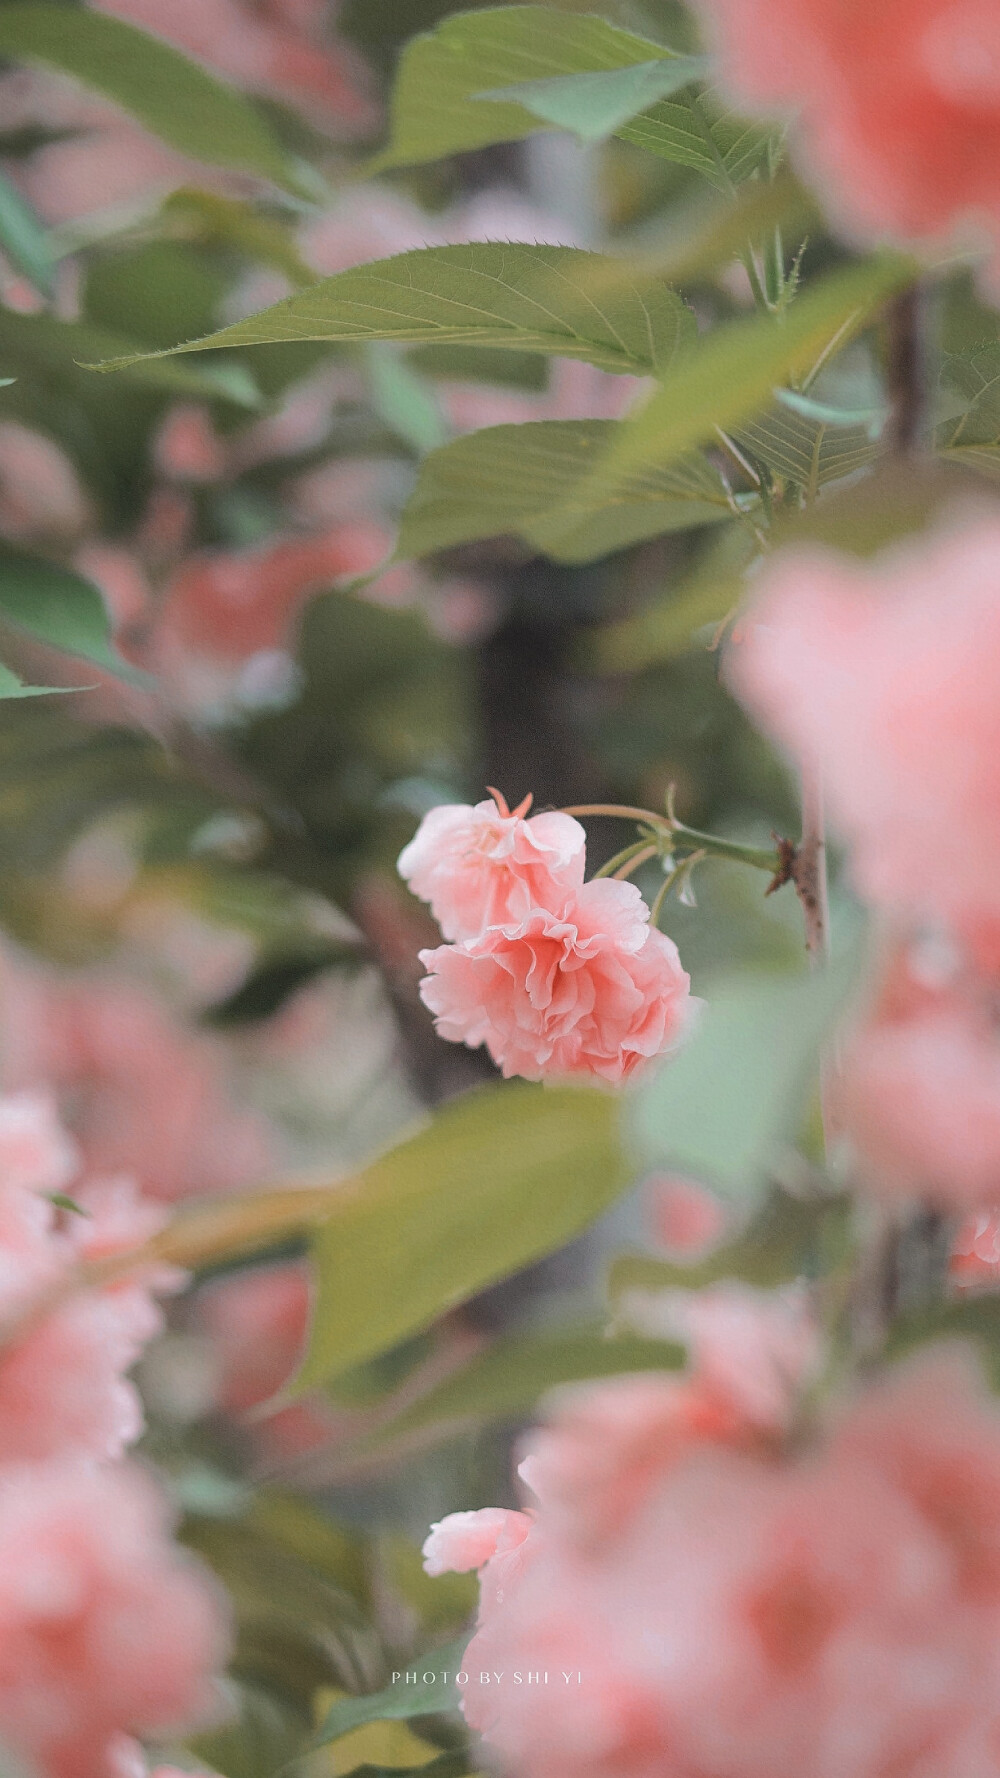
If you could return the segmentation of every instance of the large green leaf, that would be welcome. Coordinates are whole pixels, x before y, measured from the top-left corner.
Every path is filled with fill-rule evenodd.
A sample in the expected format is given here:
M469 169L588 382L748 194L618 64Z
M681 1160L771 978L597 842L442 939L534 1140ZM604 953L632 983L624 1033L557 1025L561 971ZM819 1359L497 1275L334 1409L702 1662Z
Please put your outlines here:
M694 331L693 316L678 296L653 275L636 273L627 263L581 250L522 243L489 242L427 248L372 262L327 278L255 315L209 335L159 353L118 356L94 368L119 369L153 357L274 342L395 340L404 342L471 345L546 352L583 360L614 372L664 374Z
M605 72L588 72L522 82L481 95L485 99L521 105L542 121L572 132L586 142L603 141L662 97L670 97L707 75L709 65L705 57L678 56L648 61Z
M4 177L0 177L0 245L13 265L26 276L39 292L46 296L52 296L55 264L47 230L35 212L14 185Z
M418 1430L439 1425L445 1434L458 1422L516 1415L530 1411L547 1390L565 1383L620 1374L680 1368L684 1355L681 1347L665 1342L627 1338L608 1339L602 1327L582 1330L520 1334L503 1338L395 1417L364 1443L364 1450Z
M762 313L713 330L688 352L636 416L618 427L609 456L595 468L590 483L578 487L574 505L610 498L639 466L670 466L696 446L745 421L768 405L776 387L795 378L807 378L845 342L856 334L892 293L913 280L913 263L888 253L833 273L806 291L780 318Z
M751 972L722 981L711 989L694 1038L671 1064L638 1089L632 1103L634 1127L652 1162L679 1167L736 1198L754 1193L764 1182L768 1169L799 1129L808 1095L816 1086L816 1062L820 1042L850 989L854 967L845 961L819 975L777 977Z
M74 571L5 543L0 546L0 618L38 640L95 663L121 677L139 678L113 650L109 620L98 588ZM3 696L36 695L40 688L22 687L19 691L5 690Z
M521 103L482 98L490 90L584 74L603 74L672 59L673 51L590 14L561 12L534 6L510 6L454 15L427 34L412 39L404 52L392 100L390 140L373 165L378 169L419 163L502 141L517 140L554 125ZM769 134L758 126L724 115L703 98L662 98L643 114L619 125L616 133L664 158L695 168L720 189L727 190L759 165Z
M402 1720L449 1711L457 1707L460 1695L455 1681L469 1637L465 1636L447 1645L430 1651L407 1663L399 1679L378 1693L340 1700L330 1708L314 1745L324 1746L357 1728L376 1721ZM414 1674L411 1683L406 1681L405 1672Z
M452 441L423 459L417 485L403 514L397 550L398 557L423 555L473 540L511 533L562 561L585 561L665 531L709 523L730 516L725 491L707 460L694 452L668 470L635 470L608 504L572 509L573 487L587 478L591 465L608 450L619 422L588 420L533 422L491 427ZM559 524L548 529L545 516L554 508L560 513Z
M429 1127L376 1162L354 1181L313 1243L316 1295L308 1351L295 1385L305 1390L391 1347L478 1290L568 1241L607 1207L627 1182L627 1169L618 1140L618 1104L606 1094L565 1089L550 1092L520 1083L472 1093L441 1112Z
M288 156L264 119L249 100L159 38L102 12L33 0L31 4L6 4L0 7L0 56L41 64L69 76L123 108L153 134L195 160L261 176L294 190L299 188Z

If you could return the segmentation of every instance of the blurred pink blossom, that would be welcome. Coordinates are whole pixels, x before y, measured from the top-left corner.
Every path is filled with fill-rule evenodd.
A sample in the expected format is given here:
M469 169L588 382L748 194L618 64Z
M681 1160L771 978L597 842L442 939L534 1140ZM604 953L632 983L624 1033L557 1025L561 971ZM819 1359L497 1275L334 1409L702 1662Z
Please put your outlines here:
M828 791L831 819L851 847L854 880L867 899L957 925L1000 914L1000 702L995 694L1000 665L1000 520L972 513L962 528L950 525L863 562L818 548L781 551L761 571L756 599L726 662L729 682L749 711L795 761L817 765Z
M126 1467L96 1470L68 1463L7 1470L0 1479L0 1738L42 1778L120 1778L130 1752L126 1735L148 1736L196 1727L216 1712L218 1702L211 1679L226 1651L225 1616L215 1591L199 1568L170 1544L163 1501L142 1471Z
M943 1351L889 1375L832 1421L824 1439L782 1457L771 1447L694 1439L677 1449L627 1513L580 1541L578 1522L550 1510L539 1471L539 1503L518 1565L499 1577L487 1553L477 1631L463 1658L465 1714L511 1769L539 1778L756 1778L960 1778L990 1771L1000 1742L997 1645L1000 1628L1000 1420L964 1352ZM472 1552L461 1536L441 1540L447 1521L432 1535L431 1558ZM635 1378L594 1386L594 1394L636 1389ZM545 1437L559 1439L564 1415L556 1405ZM524 1671L548 1671L549 1684L523 1684ZM586 1497L589 1471L582 1462L578 1487Z
M698 0L698 7L717 36L725 82L737 104L768 114L798 114L792 137L807 171L813 173L847 228L858 233L934 240L959 226L984 225L992 238L1000 235L1000 17L992 0L883 0L875 7L860 8L851 0Z
M9 539L63 546L78 539L93 521L93 512L72 462L54 441L17 421L0 421L0 532Z
M704 1186L679 1176L657 1174L646 1179L643 1189L647 1224L653 1242L677 1260L695 1262L719 1243L726 1229L726 1213L719 1199Z
M0 1079L8 1090L50 1084L61 1101L89 1169L100 1175L133 1174L152 1196L168 1201L194 1194L223 1191L252 1183L276 1163L275 1135L265 1118L235 1102L225 1046L208 1033L197 1033L176 1020L147 988L109 975L58 978L8 953L2 961L3 993L0 997Z

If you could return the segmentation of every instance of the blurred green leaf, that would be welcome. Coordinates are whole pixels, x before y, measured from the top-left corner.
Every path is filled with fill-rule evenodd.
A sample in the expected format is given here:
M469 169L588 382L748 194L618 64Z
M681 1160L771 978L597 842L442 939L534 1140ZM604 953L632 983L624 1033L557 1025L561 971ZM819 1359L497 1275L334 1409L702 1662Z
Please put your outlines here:
M185 155L208 164L258 175L296 192L300 188L288 156L262 116L248 99L161 39L105 13L35 1L30 4L8 4L0 8L0 55L43 65L75 79L126 110L149 131Z
M74 571L5 543L0 543L0 617L37 639L95 663L123 678L142 679L119 657L112 644L110 626L104 602L96 586ZM21 691L6 690L5 695L25 695L24 687ZM45 688L27 688L28 695Z
M404 50L392 99L390 140L372 164L374 170L420 163L499 142L517 140L552 126L521 103L484 99L487 90L584 74L603 75L676 58L668 48L615 26L592 14L561 12L535 6L513 6L452 15L432 31L414 38ZM727 193L759 164L771 132L721 114L707 101L664 98L631 121L620 124L616 133L661 157L695 169Z
M294 1387L300 1392L401 1341L486 1285L566 1243L615 1200L629 1175L618 1137L618 1107L610 1095L582 1090L545 1090L519 1083L473 1092L440 1112L430 1126L368 1167L334 1207L330 1222L319 1230L313 1244L316 1294L308 1351Z
M684 1356L681 1348L666 1342L626 1338L609 1339L601 1326L584 1330L549 1332L505 1337L433 1388L363 1443L366 1450L422 1428L439 1425L445 1433L453 1431L455 1422L518 1415L532 1410L545 1391L565 1383L632 1372L679 1368Z
M454 1681L468 1640L467 1636L426 1653L406 1664L404 1671L416 1672L416 1682L408 1684L402 1679L373 1695L339 1700L330 1710L314 1743L317 1747L326 1745L360 1726L380 1720L403 1720L418 1716L436 1714L457 1708L460 1694ZM434 1676L426 1682L423 1678L425 1672ZM429 1766L421 1769L432 1773L433 1767Z
M960 393L969 403L964 413L938 427L936 437L937 450L948 460L962 464L994 479L1000 479L1000 342L989 342L967 353L948 355L942 368L942 381Z
M578 502L610 498L639 465L669 466L695 446L736 425L767 406L775 386L792 379L807 379L867 323L890 294L912 281L914 266L900 256L886 254L832 273L808 289L781 317L761 313L717 328L686 354L642 409L618 427L608 458L594 468L591 485L578 488Z
M236 362L203 367L166 363L145 361L148 356L118 335L85 322L63 321L49 314L25 315L0 309L0 351L5 361L17 365L22 379L36 367L72 378L81 376L81 363L110 353L127 356L129 382L168 393L225 401L241 408L255 409L261 405L260 393L247 366Z
M319 274L301 257L292 227L274 215L263 212L259 206L192 187L182 187L168 194L159 211L160 222L170 233L202 245L230 247L258 264L270 265L285 275L295 285L307 285L317 282Z
M377 415L420 457L443 445L449 436L449 430L433 390L417 370L413 368L386 343L372 342L366 347L366 361L372 401Z
M576 509L570 504L574 487L587 479L591 465L608 451L620 421L584 420L531 422L490 427L457 439L430 454L421 465L417 485L403 513L396 556L420 556L472 540L512 533L560 561L584 562L666 531L713 523L731 516L725 490L707 460L693 452L668 470L635 468L609 503ZM559 513L559 522L549 525L546 519L553 508Z
M706 1181L728 1197L742 1198L760 1191L770 1167L800 1128L807 1099L815 1085L819 1046L850 991L855 972L852 962L844 961L817 975L783 977L747 972L711 986L694 1035L682 1051L637 1091L631 1103L632 1128L650 1163L669 1165Z
M428 1635L452 1633L474 1617L479 1595L478 1580L474 1573L447 1573L430 1576L424 1568L420 1546L401 1534L388 1532L379 1538L377 1548L380 1567L390 1586L417 1616L423 1629Z
M722 622L741 600L745 573L760 548L749 528L735 524L721 534L717 534L691 571L665 586L657 597L635 615L592 633L581 650L585 663L600 672L635 672L686 653L696 640L698 632Z
M1000 1387L1000 1294L993 1290L987 1290L929 1306L917 1312L904 1313L894 1323L889 1336L888 1347L890 1356L899 1357L932 1339L965 1338L973 1340L980 1348L992 1386Z
M695 1263L681 1264L648 1254L624 1253L615 1257L609 1267L607 1289L612 1309L624 1292L631 1290L698 1289L727 1278L738 1278L759 1288L774 1288L804 1276L813 1277L824 1273L841 1255L849 1212L845 1199L799 1199L777 1189L770 1191L741 1232Z
M692 83L703 80L710 69L707 57L678 56L648 61L604 72L587 72L523 82L477 95L483 99L521 105L542 121L573 133L586 142L603 141L618 131L621 126L663 98L670 97Z
M679 297L654 276L636 274L626 262L576 249L521 243L485 242L421 249L372 262L332 276L242 321L162 353L109 355L89 367L104 370L122 369L151 357L275 342L393 340L421 343L477 345L543 352L576 358L614 372L636 374L665 373L694 332L694 318Z
M0 700L15 699L65 693L72 688L60 687L36 686L26 684L8 667L0 662Z
M55 264L47 229L32 207L13 184L0 174L0 245L14 267L23 273L43 296L52 297L54 285Z

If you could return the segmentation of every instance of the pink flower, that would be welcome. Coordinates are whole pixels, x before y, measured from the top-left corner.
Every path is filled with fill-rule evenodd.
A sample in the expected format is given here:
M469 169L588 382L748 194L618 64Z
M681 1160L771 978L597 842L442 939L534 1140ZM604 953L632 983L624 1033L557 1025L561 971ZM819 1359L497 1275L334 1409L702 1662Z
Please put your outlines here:
M109 1471L58 1464L8 1472L0 1481L0 1740L43 1778L120 1778L128 1735L148 1736L194 1728L216 1710L213 1676L224 1656L225 1623L215 1589L194 1563L170 1546L162 1499L140 1471L124 1467Z
M1000 20L992 0L881 0L877 7L860 8L850 0L699 0L700 9L717 33L724 79L737 103L768 113L799 112L792 140L849 228L867 235L886 233L919 239L938 236L959 224L984 223L993 235L1000 224Z
M689 981L672 940L648 926L648 910L634 884L596 879L582 886L558 913L535 907L515 923L491 925L476 939L419 953L429 973L419 988L442 1037L477 1047L483 1043L506 1077L600 1079L617 1085L678 1044L690 1011Z
M652 1240L678 1261L694 1263L717 1245L725 1233L726 1215L720 1200L703 1186L680 1176L654 1175L646 1181L644 1187L647 1220Z
M415 895L428 903L447 940L477 939L487 928L522 919L534 908L561 909L583 885L586 837L578 821L559 812L538 814L525 819L522 812L530 803L530 799L511 815L504 803L489 799L475 805L440 805L425 815L413 839L400 855L397 867Z
M860 891L870 900L957 924L1000 912L1000 648L1000 520L976 516L960 530L949 527L863 563L819 549L784 551L763 570L743 641L729 649L728 680L744 705L795 761L815 761L826 784L832 820L852 848L852 868Z
M464 1656L464 1713L512 1770L541 1778L803 1778L971 1778L994 1770L1000 1741L997 1640L1000 1629L1000 1418L963 1356L943 1353L905 1368L847 1407L819 1442L781 1459L773 1447L692 1439L649 1477L631 1509L587 1540L542 1495L520 1564L494 1586L494 1558L485 1564L478 1629ZM576 1484L584 1500L599 1438L585 1446ZM595 1395L627 1387L636 1401L634 1380L596 1386ZM525 1684L525 1672L548 1672L549 1684ZM557 1407L547 1437L560 1436L563 1415Z
M899 1022L871 1022L854 1032L843 1047L829 1093L830 1111L857 1153L862 1182L881 1197L918 1197L947 1209L966 1209L1000 1202L1000 1040L985 1013L955 995L950 1004Z
M476 1511L452 1513L433 1525L423 1546L424 1568L429 1575L437 1576L447 1572L465 1572L481 1570L499 1554L504 1555L517 1548L523 1543L531 1528L531 1519L527 1514L505 1509L489 1508Z
M111 976L55 977L6 953L1 957L3 993L0 997L0 1079L10 1088L50 1086L72 1111L73 1131L88 1167L100 1175L129 1174L141 1179L150 1196L167 1200L249 1184L274 1163L273 1132L262 1117L234 1100L226 1051L220 1040L184 1027L144 986Z

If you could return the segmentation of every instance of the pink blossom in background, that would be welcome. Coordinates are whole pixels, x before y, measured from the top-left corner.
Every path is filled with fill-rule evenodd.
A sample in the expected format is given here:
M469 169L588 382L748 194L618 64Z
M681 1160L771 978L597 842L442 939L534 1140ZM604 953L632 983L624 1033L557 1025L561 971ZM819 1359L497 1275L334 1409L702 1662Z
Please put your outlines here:
M217 1712L218 1701L211 1678L225 1657L226 1618L215 1588L203 1571L170 1543L164 1503L146 1475L130 1467L96 1470L68 1463L8 1470L0 1478L0 1739L44 1778L120 1778L128 1735L149 1736L193 1728Z
M988 1012L956 994L950 1003L904 1021L872 1021L854 1032L845 1042L829 1087L829 1106L835 1125L843 1131L857 1155L861 1184L881 1196L922 1199L953 1211L1000 1203L1000 1039Z
M536 906L561 907L584 883L586 835L576 819L556 811L525 817L518 811L512 814L491 798L474 805L439 805L424 817L412 841L399 856L398 870L415 895L427 902L446 939L474 939L488 927L519 919Z
M201 403L178 403L169 410L160 425L154 443L154 452L157 469L168 478L182 482L212 482L223 478L226 468L226 451L214 428L210 410Z
M92 0L94 7L162 36L244 87L283 98L312 115L319 126L348 137L372 130L378 117L366 94L363 66L351 50L329 35L330 8L320 0L293 7L284 0L172 0L167 12L153 0Z
M310 1304L309 1277L305 1263L294 1261L285 1264L248 1269L235 1276L212 1281L201 1290L197 1299L198 1322L211 1336L214 1362L218 1369L218 1402L226 1412L241 1414L268 1400L289 1380L303 1356Z
M1000 17L992 0L880 0L876 6L859 6L855 0L698 0L698 8L718 43L723 80L736 104L771 115L793 115L792 142L848 229L867 235L887 234L919 240L935 239L959 226L983 225L993 239L1000 234Z
M496 1585L487 1553L477 1630L464 1656L463 1712L512 1771L544 1778L798 1778L986 1778L1000 1755L997 1640L1000 1629L1000 1418L965 1353L944 1350L892 1373L835 1417L822 1438L782 1458L772 1448L691 1439L640 1489L630 1511L580 1538L580 1521L549 1510L542 1469L528 1476L541 1489L524 1559ZM478 1675L542 1669L559 1678L549 1685L477 1684ZM431 1557L448 1554L447 1521L431 1537ZM594 1386L594 1395L636 1389L634 1378ZM559 1438L563 1413L555 1407L545 1437ZM577 1485L586 1499L590 1471L582 1462Z
M636 1074L645 1063L674 1049L684 1034L691 1008L690 981L672 941L648 925L648 909L635 885L601 879L586 883L558 913L535 907L517 922L491 926L476 939L419 952L428 973L420 987L421 997L434 1015L439 1035L477 1047L483 1043L506 1077L599 1079L617 1085Z
M277 1162L276 1138L268 1121L235 1099L226 1049L219 1039L184 1025L147 988L113 975L56 976L9 953L3 957L0 1002L0 1079L7 1090L50 1085L66 1109L69 1124L90 1169L98 1175L133 1174L151 1196L167 1201L246 1186L265 1175Z
M726 1213L719 1199L702 1185L678 1176L654 1174L644 1182L643 1193L647 1227L652 1241L678 1261L694 1263L720 1242L726 1230Z
M950 525L863 562L816 548L781 551L761 571L756 599L726 662L729 683L751 714L795 762L815 762L826 785L831 820L850 847L852 871L861 894L877 903L961 927L1000 914L1000 630L1000 519L972 514L961 529Z

